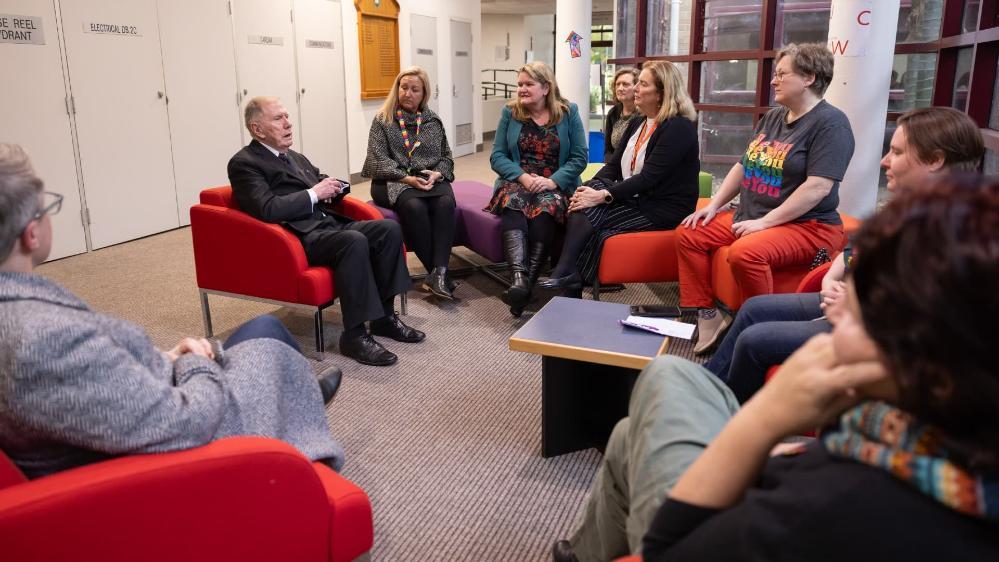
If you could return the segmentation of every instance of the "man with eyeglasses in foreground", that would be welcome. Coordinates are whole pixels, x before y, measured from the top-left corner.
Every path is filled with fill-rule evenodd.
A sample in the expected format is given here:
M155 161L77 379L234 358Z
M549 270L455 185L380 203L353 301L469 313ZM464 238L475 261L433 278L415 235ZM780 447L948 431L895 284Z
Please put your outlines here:
M343 464L344 451L330 434L322 402L331 401L340 384L341 371L334 367L320 373L318 386L309 365L286 329L274 317L262 316L238 328L224 345L224 353L203 338L186 338L168 352L156 349L142 327L92 311L72 293L34 271L49 256L52 240L51 216L61 209L62 195L43 191L43 182L35 173L24 150L18 145L0 143L0 447L30 479L120 455L173 451L196 447L232 435L262 435L287 441L312 460L321 460L338 470Z

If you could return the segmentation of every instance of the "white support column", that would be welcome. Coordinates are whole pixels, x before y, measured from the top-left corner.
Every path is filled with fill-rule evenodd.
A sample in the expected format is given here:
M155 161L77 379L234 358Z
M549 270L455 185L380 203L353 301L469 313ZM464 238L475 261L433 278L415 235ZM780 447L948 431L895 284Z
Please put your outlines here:
M890 82L900 0L832 0L828 44L835 57L834 79L825 96L826 101L843 111L849 118L856 142L855 152L839 190L841 212L863 218L870 216L876 209L877 189Z
M588 129L591 44L592 0L556 0L555 63L556 79L562 95L571 102L577 104L584 127ZM567 40L573 32L580 36L579 44L580 50L578 57L572 57L571 46Z

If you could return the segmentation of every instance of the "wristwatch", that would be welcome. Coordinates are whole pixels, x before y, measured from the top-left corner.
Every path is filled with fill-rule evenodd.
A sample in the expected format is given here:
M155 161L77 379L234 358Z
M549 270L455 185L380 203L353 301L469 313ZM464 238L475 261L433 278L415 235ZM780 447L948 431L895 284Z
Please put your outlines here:
M613 201L613 197L609 191L605 189L606 194L604 198L604 202L607 204L611 203Z

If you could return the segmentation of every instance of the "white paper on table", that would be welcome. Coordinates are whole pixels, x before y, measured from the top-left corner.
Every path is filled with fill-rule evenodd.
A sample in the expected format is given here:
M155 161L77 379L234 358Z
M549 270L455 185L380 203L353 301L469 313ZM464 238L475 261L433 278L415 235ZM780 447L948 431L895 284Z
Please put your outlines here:
M630 315L625 319L620 321L623 325L640 329L665 336L676 337L689 340L692 336L696 325L694 325L663 318L635 316Z

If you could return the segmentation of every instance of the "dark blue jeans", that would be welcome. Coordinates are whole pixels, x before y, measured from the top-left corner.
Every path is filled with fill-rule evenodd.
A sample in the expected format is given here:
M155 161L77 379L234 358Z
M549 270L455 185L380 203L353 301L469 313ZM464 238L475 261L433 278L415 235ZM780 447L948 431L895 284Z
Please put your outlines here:
M271 315L262 315L241 325L224 343L224 348L229 348L247 340L259 338L270 338L284 342L300 353L299 346L290 333L278 319Z
M820 298L818 293L762 295L753 297L745 302L715 354L705 367L727 383L742 404L764 385L766 373L770 367L781 364L806 341L816 334L829 332L832 328L819 307Z

